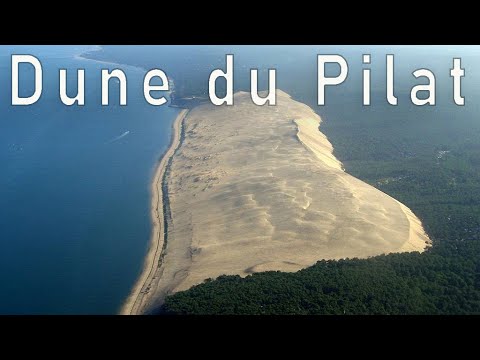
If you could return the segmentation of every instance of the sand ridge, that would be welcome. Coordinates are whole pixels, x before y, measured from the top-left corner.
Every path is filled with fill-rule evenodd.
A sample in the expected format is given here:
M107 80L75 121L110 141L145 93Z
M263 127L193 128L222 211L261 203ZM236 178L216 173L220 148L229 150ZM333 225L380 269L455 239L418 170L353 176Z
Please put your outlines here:
M277 106L258 106L252 103L248 93L235 93L235 105L216 107L210 104L201 105L190 111L183 121L184 139L173 157L166 181L170 212L167 239L160 278L151 291L151 296L160 302L166 294L186 289L207 279L224 274L238 274L244 276L254 272L271 270L294 271L307 267L322 259L361 258L393 252L422 251L428 247L430 242L422 227L420 220L405 206L386 194L346 173L341 163L334 157L332 145L319 129L322 120L311 108L290 98L288 94L277 90Z

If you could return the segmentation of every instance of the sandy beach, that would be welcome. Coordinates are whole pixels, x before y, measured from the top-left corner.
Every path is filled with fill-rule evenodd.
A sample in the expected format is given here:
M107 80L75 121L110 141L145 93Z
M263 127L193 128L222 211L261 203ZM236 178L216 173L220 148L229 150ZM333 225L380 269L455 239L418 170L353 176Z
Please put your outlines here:
M144 310L151 299L151 290L155 282L159 280L158 272L161 267L161 257L164 249L165 237L163 193L162 184L167 165L169 161L174 154L180 143L180 138L182 122L187 114L189 110L182 110L174 121L172 129L172 140L170 145L166 152L158 164L152 181L151 188L152 199L151 206L152 232L149 248L144 263L143 269L130 294L120 310L120 314L141 314Z

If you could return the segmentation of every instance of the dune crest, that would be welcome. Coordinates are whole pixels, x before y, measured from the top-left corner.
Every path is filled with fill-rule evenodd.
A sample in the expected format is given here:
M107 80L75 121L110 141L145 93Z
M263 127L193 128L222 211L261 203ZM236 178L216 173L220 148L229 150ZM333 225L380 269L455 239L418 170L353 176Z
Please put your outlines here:
M159 299L169 293L186 289L207 279L224 274L238 274L244 276L253 272L273 270L294 271L307 267L322 259L361 258L387 253L425 250L430 242L422 227L420 220L404 205L379 190L344 172L341 162L334 157L332 145L319 129L322 120L311 108L290 98L288 94L277 90L277 106L255 106L247 93L235 93L235 105L216 107L208 103L191 110L183 122L184 139L174 155L166 181L171 217L168 222L167 242L162 265L161 277L153 291Z

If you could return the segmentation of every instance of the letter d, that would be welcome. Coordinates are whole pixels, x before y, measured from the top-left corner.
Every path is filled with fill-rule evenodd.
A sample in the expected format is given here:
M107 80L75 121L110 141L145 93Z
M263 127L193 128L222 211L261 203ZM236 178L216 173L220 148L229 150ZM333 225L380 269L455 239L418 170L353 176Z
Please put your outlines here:
M12 105L29 105L33 104L38 101L41 95L42 91L42 67L40 61L35 57L31 55L12 55ZM29 63L34 66L35 70L35 89L33 95L26 97L19 97L19 63Z
M224 102L227 105L233 105L233 55L229 54L226 57L226 67L228 69L224 72L219 69L212 71L209 78L209 97L212 104L218 106L222 105ZM223 76L226 80L226 96L220 99L216 94L216 79Z

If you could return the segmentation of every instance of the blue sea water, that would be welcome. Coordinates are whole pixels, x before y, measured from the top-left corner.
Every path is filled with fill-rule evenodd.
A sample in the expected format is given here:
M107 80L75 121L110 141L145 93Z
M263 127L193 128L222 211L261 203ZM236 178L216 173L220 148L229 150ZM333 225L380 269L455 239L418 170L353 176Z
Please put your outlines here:
M45 47L2 47L0 52L0 314L103 314L116 313L139 275L150 237L150 183L156 163L169 144L172 123L179 110L165 106L157 107L149 105L143 97L143 78L145 70L121 65L128 78L128 106L119 106L117 87L112 83L109 107L101 106L100 69L120 67L75 57L90 48L79 46ZM28 53L38 57L43 67L43 91L41 99L32 106L11 106L10 80L10 55ZM76 68L84 68L86 75L86 103L84 107L62 105L59 96L59 68L68 69L69 88L76 86ZM25 65L21 70L20 83L21 93L26 95L32 92L32 69Z

